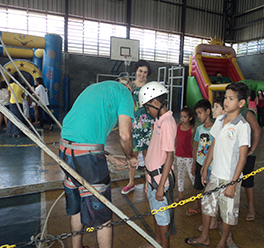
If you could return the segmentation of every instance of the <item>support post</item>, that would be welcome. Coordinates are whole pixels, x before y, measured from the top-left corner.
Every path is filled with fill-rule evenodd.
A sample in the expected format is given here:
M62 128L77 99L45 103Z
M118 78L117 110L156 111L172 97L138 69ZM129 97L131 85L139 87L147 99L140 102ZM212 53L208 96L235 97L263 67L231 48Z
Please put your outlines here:
M183 3L182 6L182 10L181 27L180 44L180 49L179 64L182 65L183 65L184 48L184 44L185 30L186 14L186 1L188 0L183 0L182 3Z

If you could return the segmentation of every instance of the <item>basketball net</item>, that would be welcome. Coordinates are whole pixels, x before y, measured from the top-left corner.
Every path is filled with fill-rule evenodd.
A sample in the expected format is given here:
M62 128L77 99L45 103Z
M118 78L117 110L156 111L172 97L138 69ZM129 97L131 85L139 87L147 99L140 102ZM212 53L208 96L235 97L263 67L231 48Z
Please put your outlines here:
M132 56L130 55L124 55L124 65L126 66L130 66L130 64L132 60Z

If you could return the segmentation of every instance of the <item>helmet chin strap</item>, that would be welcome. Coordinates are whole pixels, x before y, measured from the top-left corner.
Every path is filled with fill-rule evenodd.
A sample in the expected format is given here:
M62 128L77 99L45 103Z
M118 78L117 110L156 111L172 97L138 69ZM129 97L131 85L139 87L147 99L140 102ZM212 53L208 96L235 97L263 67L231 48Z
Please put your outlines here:
M152 105L146 103L145 106L151 107L157 110L158 111L157 115L157 119L159 119L160 115L160 110L164 107L164 103L161 104L160 108L158 108Z

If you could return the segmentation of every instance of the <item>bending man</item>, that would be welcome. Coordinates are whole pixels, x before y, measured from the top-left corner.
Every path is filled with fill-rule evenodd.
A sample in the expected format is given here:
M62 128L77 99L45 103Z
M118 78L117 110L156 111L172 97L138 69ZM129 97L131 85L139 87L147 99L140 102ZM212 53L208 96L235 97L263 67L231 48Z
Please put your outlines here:
M133 86L129 80L120 80L121 83L114 81L107 81L91 85L84 90L76 100L70 111L66 116L63 121L60 144L60 157L83 177L88 182L92 185L111 202L111 190L109 173L104 150L107 137L118 121L121 146L130 166L138 166L138 160L133 155L132 132L132 119L134 115L134 104L131 92L133 92ZM74 179L66 173L64 184L66 199L66 209L68 214L71 215L71 227L73 232L81 230L84 225L88 227L94 227L111 222L112 212L100 201ZM99 247L108 248L112 247L112 227L105 227L97 232L97 236ZM72 248L82 248L82 235L72 236Z

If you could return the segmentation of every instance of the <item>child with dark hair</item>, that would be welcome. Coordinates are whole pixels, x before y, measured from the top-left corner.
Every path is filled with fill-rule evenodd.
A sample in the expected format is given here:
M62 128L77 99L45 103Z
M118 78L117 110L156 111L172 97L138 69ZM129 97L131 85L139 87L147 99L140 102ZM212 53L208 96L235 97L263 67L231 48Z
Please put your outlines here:
M248 152L248 154L246 164L243 170L243 174L245 175L250 173L254 171L254 167L256 159L256 148L258 144L261 132L261 130L254 113L249 109L249 105L248 108L243 107L240 111L241 114L246 120L249 124L251 129L251 146ZM248 211L246 217L246 221L251 221L255 219L254 200L254 176L252 176L242 181L242 187L244 187L248 203ZM255 98L258 100L258 97Z
M257 113L258 98L256 96L256 92L253 90L251 90L250 95L247 100L248 108L248 109L252 110L256 115Z
M175 151L177 169L178 175L178 187L179 195L175 202L180 202L183 198L184 184L185 172L186 168L190 179L193 185L194 183L194 176L192 173L193 156L192 151L193 140L195 132L194 126L195 124L195 115L192 109L188 107L184 107L180 113L180 118L181 122L177 128L177 137L175 142L176 146L176 153Z
M148 184L147 196L151 210L158 209L169 206L173 201L173 190L174 186L173 173L173 167L176 133L177 129L176 124L171 111L168 110L166 106L166 95L168 92L166 88L161 84L157 82L151 82L142 87L139 93L139 102L140 106L144 105L148 113L155 118L153 134L150 142L146 157L146 170L148 174L147 178ZM170 234L175 234L174 213L174 209L164 211L160 212L160 211L153 215L154 219L156 237L156 241L163 247L170 247ZM154 247L149 245L141 247Z
M264 99L263 92L262 90L258 90L258 97L257 95L258 100L257 109L258 121L260 128L263 128L264 124Z
M224 96L220 96L218 97L214 100L214 104L212 112L213 114L213 118L216 119L216 117L224 113Z
M211 119L211 105L209 101L205 99L202 99L195 104L194 108L197 115L199 121L203 123L202 125L198 126L194 137L193 148L193 158L192 173L195 177L194 186L195 191L195 195L199 194L204 188L201 182L201 174L200 174L203 163L207 154L209 148L212 143L213 139L212 135L210 135L210 130L214 122ZM201 203L200 199L196 199L193 207L188 209L186 213L189 216L199 213L201 208Z
M10 111L22 122L26 121L20 111L21 110L23 110L22 101L23 96L24 98L24 90L15 82L19 82L19 75L16 73L14 76L14 77L16 81L13 81L8 88L8 89L10 96ZM23 134L23 132L14 124L10 121L9 120L6 134L7 134L13 137L21 137Z
M241 182L236 181L243 176L242 172L245 165L250 145L250 127L248 123L243 117L240 112L246 102L248 94L248 88L246 84L233 82L226 87L224 106L226 114L218 116L210 132L214 139L205 161L201 180L203 185L207 184L205 191L209 191L219 187L220 189L208 195L204 195L202 199L203 229L201 236L185 239L185 243L189 245L202 246L208 246L210 242L209 235L209 229L211 218L216 216L219 208L222 221L222 236L217 246L218 248L222 247L226 247L226 242L232 225L236 225L238 222L240 199ZM207 178L207 170L213 159L212 173L208 182ZM233 183L223 188L220 186L228 184L233 181Z
M224 105L224 96L218 96L214 101L214 106L212 111L213 115L214 120L215 119L220 115L221 115L225 114ZM212 217L211 220L210 225L210 229L216 229L217 227L217 217ZM212 164L212 162L208 168L208 173L207 180L209 180L211 174ZM228 243L233 243L231 233L228 241L230 242ZM198 228L198 229L201 233L203 229L203 225L202 225ZM201 175L202 173L204 168L202 166ZM205 160L208 158L206 156L206 158ZM205 163L205 161L203 162Z
M48 93L48 89L46 87L42 78L40 77L38 78L36 78L35 81L36 88L35 89L35 94L36 94L40 97L44 104L48 107L49 105ZM43 110L41 106L38 106L38 115L40 123L40 127L39 131L43 131L44 125L43 113L45 116L50 126L49 128L50 132L53 128L53 125L50 117L44 110L44 114L43 111Z
M216 73L217 79L218 81L217 82L218 84L222 84L226 82L223 81L223 76L220 71L217 71L217 75Z

